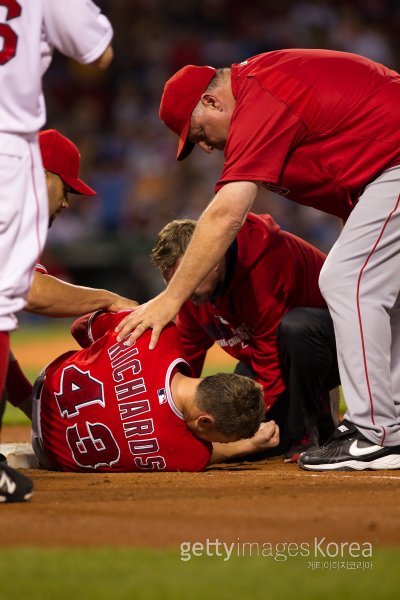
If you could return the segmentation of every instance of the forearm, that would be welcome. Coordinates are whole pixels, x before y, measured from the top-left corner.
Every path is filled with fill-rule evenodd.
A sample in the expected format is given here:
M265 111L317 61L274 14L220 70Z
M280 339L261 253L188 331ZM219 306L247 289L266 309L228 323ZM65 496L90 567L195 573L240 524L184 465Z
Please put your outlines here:
M218 193L199 219L191 241L178 268L167 289L168 297L180 307L224 255L239 231L257 194L257 185L251 182L234 182L223 187Z
M111 45L109 45L101 56L93 62L92 61L91 65L101 70L106 70L110 64L113 58L113 49Z
M224 443L214 442L212 455L209 464L213 464L223 462L225 462L230 459L243 456L263 450L261 448L257 448L253 443L251 439L242 439L236 442Z
M36 272L34 278L31 288L28 294L27 303L25 310L46 316L57 317L64 317L77 316L102 309L109 310L110 306L120 297L106 290L89 288L70 284L51 276Z
M120 322L116 328L118 333L117 340L120 341L131 334L125 344L132 345L146 329L152 328L152 332L148 349L154 349L164 326L175 318L183 304L190 296L203 279L222 258L239 231L254 200L257 193L257 184L250 182L233 182L222 188L198 221L193 237L176 272L165 290L154 299L143 305Z
M252 438L244 439L229 443L213 443L213 452L209 464L224 462L232 458L243 456L263 451L267 449L276 447L279 443L279 428L273 420L268 422L263 422Z

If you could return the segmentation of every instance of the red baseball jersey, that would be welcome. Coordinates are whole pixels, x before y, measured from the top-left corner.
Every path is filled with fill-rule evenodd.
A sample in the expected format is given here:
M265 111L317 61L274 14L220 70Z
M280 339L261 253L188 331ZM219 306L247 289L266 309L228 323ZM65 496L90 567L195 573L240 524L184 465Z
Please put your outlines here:
M319 273L326 257L323 253L303 240L287 232L282 231L269 215L256 215L250 212L236 239L226 255L226 274L224 284L210 301L198 306L189 301L184 304L177 318L177 323L185 356L198 377L201 373L207 349L215 342L228 353L252 368L257 375L256 380L263 385L265 407L270 408L285 388L281 370L277 342L277 329L282 318L291 308L304 306L323 307L325 303L318 286Z
M165 328L154 351L148 349L150 331L145 333L131 348L117 342L114 329L126 313L107 313L97 312L90 316L82 317L74 323L72 333L84 349L65 353L52 362L46 369L40 400L40 435L45 453L55 467L65 471L94 471L121 472L144 471L200 471L209 463L213 445L196 438L187 428L181 412L174 403L170 386L175 369L190 375L190 368L181 356L176 327L171 324Z
M231 181L260 181L267 187L301 204L308 205L346 219L366 186L387 168L400 164L400 74L364 57L348 53L325 50L289 49L260 54L232 67L232 88L236 101L225 149L225 161L222 176L215 189Z

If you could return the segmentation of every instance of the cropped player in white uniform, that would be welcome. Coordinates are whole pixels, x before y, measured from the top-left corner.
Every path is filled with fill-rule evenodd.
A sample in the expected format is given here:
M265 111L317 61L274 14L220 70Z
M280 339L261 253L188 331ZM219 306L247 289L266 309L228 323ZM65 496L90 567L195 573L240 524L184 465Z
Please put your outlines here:
M9 346L8 332L16 328L17 322L15 313L23 308L33 273L33 268L44 246L48 223L48 205L44 175L36 133L45 122L45 105L42 90L42 76L50 64L54 48L83 64L93 64L105 69L112 57L111 41L113 33L111 24L91 0L2 0L0 4L0 259L0 396L2 393L7 366ZM10 487L4 482L4 501L20 498L7 492ZM0 488L0 502L3 492Z

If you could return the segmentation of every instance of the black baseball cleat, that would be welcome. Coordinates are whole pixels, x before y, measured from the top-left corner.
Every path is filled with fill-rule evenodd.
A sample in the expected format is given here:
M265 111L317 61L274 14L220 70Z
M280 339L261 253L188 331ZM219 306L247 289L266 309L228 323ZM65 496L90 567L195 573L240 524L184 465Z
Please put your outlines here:
M29 478L8 466L4 464L0 464L0 503L13 502L21 502L29 500L32 496L33 492L33 483Z
M373 444L349 421L343 420L337 427L333 437L327 443L316 450L303 452L298 461L299 467L306 470L316 471L339 470L343 471L358 470L367 470L400 469L400 445L392 447L386 447Z

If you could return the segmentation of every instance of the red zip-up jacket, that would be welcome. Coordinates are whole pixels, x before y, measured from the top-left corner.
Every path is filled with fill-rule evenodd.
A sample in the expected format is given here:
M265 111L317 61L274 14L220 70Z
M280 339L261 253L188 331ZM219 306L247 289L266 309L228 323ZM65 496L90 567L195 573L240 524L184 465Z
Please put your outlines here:
M215 341L227 352L253 369L256 374L256 380L263 385L265 407L270 408L285 388L280 366L277 344L277 329L283 316L293 307L324 307L325 303L318 286L319 273L326 256L313 246L288 232L282 231L269 215L257 215L249 213L244 225L226 255L226 273L224 285L219 287L211 300L197 307L190 300L184 304L177 317L177 323L186 360L191 364L195 376L200 376L208 349Z

